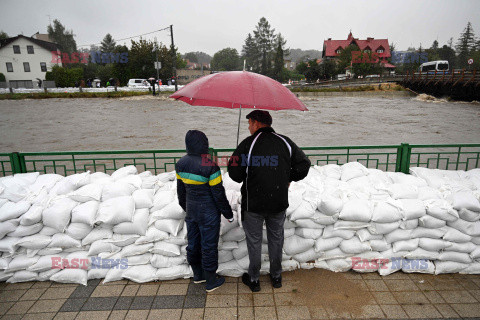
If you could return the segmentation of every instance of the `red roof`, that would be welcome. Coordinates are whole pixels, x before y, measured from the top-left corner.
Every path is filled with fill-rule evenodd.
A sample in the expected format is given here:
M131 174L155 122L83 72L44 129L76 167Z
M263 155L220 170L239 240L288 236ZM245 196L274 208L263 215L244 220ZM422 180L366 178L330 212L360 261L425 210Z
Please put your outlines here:
M397 67L385 61L381 61L381 65L382 63L383 67L388 68L395 68Z
M323 52L323 56L330 57L335 57L339 55L335 52L339 49L344 49L351 44L356 44L359 48L361 50L369 49L373 52L377 52L378 49L382 49L385 51L382 53L377 53L380 59L387 58L391 57L390 49L388 39L380 39L368 38L365 40L359 40L358 38L354 38L351 32L350 32L346 40L333 40L329 39L324 41Z

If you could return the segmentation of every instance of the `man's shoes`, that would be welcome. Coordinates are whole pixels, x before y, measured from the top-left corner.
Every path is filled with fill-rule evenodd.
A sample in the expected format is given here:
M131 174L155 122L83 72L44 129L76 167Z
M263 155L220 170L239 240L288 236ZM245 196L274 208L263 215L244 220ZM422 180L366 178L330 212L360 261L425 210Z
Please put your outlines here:
M207 282L206 281L204 274L203 269L201 266L202 265L191 265L191 267L193 271L193 282L196 284Z
M282 286L282 278L280 274L280 276L275 278L270 275L270 277L273 288L281 288Z
M242 276L242 280L243 284L244 284L250 288L252 292L259 292L260 290L260 283L257 279L257 281L251 281L251 279L248 273L244 273Z
M215 290L225 283L225 278L220 276L217 276L216 272L210 272L204 271L205 276L206 280L206 290L207 292L211 292Z

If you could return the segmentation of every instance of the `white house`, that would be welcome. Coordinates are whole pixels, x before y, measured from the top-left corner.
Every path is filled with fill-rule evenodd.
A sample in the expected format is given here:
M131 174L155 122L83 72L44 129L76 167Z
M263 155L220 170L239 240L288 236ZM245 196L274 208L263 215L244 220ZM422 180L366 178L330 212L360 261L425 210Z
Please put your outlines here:
M51 71L51 67L58 64L52 62L52 51L60 53L59 46L55 43L19 35L15 37L0 40L0 73L3 73L9 86L14 88L23 87L36 87L38 80L45 80L45 75L47 71Z

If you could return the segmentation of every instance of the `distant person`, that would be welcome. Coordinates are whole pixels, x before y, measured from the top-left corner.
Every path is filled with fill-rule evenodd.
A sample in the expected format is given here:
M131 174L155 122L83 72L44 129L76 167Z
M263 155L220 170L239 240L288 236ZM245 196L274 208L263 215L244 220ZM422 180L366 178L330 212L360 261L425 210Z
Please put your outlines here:
M220 226L220 213L231 222L233 221L233 213L226 196L222 181L221 172L217 164L206 158L209 151L208 139L203 132L196 130L189 130L186 135L185 139L187 154L176 163L177 191L179 203L186 213L187 236L188 240L187 253L187 260L192 268L194 275L194 283L206 282L206 291L210 292L221 286L226 280L222 277L217 277L218 259L218 246Z
M271 126L272 118L268 111L256 110L247 115L251 135L242 141L234 152L228 163L228 171L230 178L239 183L243 182L241 189L242 201L241 206L243 225L246 237L249 260L249 266L248 273L243 273L242 282L250 288L252 292L260 292L260 284L259 280L261 264L263 225L265 220L268 244L268 252L270 263L270 279L274 288L279 288L283 285L281 276L282 268L282 252L284 240L284 225L288 204L288 189L291 181L299 181L307 176L311 163L302 150L291 140L286 136L277 134Z
M107 80L106 86L109 87L110 86L110 82L108 81Z

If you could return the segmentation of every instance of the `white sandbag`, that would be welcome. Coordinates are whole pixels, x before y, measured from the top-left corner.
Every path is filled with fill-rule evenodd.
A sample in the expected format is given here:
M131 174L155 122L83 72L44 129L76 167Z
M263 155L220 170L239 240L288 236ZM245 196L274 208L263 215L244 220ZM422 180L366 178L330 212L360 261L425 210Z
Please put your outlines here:
M131 266L123 273L123 278L139 283L143 283L148 282L155 281L159 278L156 275L157 269L148 264L145 265Z
M446 226L444 229L447 232L443 235L443 239L447 241L463 243L461 242L467 242L471 241L472 237L468 235L461 232L454 228Z
M378 240L383 239L383 235L375 235L370 233L367 228L363 228L356 231L356 234L361 241L363 242L371 240Z
M225 241L225 242L220 239L219 240L218 250L232 250L238 248L238 242L234 241ZM292 230L295 232L295 229ZM287 230L291 230L293 229L289 229ZM290 236L294 234L289 235Z
M420 218L419 219L419 226L427 228L438 229L436 228L441 228L445 226L446 226L446 221L439 219L429 215L427 215Z
M153 256L153 254L149 253L139 254L141 255L132 256L128 257L128 264L129 266L142 265L150 263Z
M137 234L143 236L145 235L148 227L149 216L150 214L148 208L141 209L136 209L133 218L133 222L125 222L117 224L113 228L113 232L121 234Z
M392 247L394 252L405 251L413 251L417 249L418 248L419 240L420 239L411 239L407 240L403 240L397 241L392 243Z
M298 229L294 229L293 228L294 234L307 239L315 239L320 238L323 232L323 229L319 229L301 228L296 228ZM288 237L286 233L287 230L292 230L292 229L288 229L286 230L285 231L285 238L287 238Z
M6 282L8 283L12 283L23 282L33 281L37 280L37 273L29 271L21 270L23 271L18 271L13 274Z
M372 217L373 209L371 204L368 200L358 199L353 199L346 202L343 207L340 213L339 218L343 220L369 222Z
M153 212L159 210L163 208L175 200L175 192L171 190L164 190L162 191L158 191L155 193L153 207L150 208L151 212Z
M90 225L83 223L70 223L65 232L67 235L75 239L80 240L84 239L92 230L93 229Z
M55 258L59 256L57 255L48 255L44 256L40 256L35 263L26 268L27 271L36 272L44 272L52 269L53 264L52 262L52 258Z
M29 267L33 265L38 261L40 257L39 256L29 257L25 256L27 255L18 255L13 258L6 269L4 270L7 272L15 272L21 270L25 270Z
M106 277L110 269L106 268L94 268L96 269L91 269L87 271L87 276L88 280L101 279L102 279Z
M174 266L169 268L165 268L157 269L156 274L156 278L161 281L167 280L171 280L181 278L188 278L193 276L190 266L189 266L185 264L181 264L183 265Z
M238 227L231 230L222 236L223 241L241 241L245 239L245 233L243 229L244 228Z
M391 244L387 243L384 239L373 239L375 240L370 240L368 241L372 250L382 252L391 249Z
M153 254L151 259L150 262L153 267L158 268L166 268L175 266L180 265L186 263L186 257L184 256L173 256L175 257L166 256L159 254Z
M465 234L469 235L473 237L477 237L480 236L480 221L472 222L467 221L460 219L458 219L454 221L449 221L447 222L447 226L454 228L460 231Z
M294 260L299 262L300 263L313 262L317 259L321 257L324 253L322 252L318 252L312 247L306 251L295 255L293 257Z
M402 271L406 273L413 273L434 274L435 272L435 266L433 262L429 260L425 259L417 260L419 259L413 260L405 259L402 267Z
M388 243L392 243L398 241L411 239L412 230L397 229L385 235L385 239L387 242Z
M440 274L451 273L458 273L465 269L469 266L468 264L451 261L435 261L435 273L436 275Z
M459 217L458 213L446 200L440 199L434 199L430 200L426 200L425 203L427 214L436 218L449 222L456 221Z
M122 197L131 196L135 189L135 187L128 183L116 182L114 183L107 184L103 186L101 201L104 202L115 198ZM132 200L133 202L133 197Z
M103 186L98 184L92 183L89 184L84 186L68 194L67 196L71 199L78 202L82 203L90 201L100 201L102 196L102 194Z
M250 261L249 260L249 256L247 255L240 259L236 259L233 261L236 261L243 270L248 270Z
M459 218L470 222L474 222L480 220L480 212L476 212L463 208L459 210Z
M419 223L418 219L412 219L410 220L404 220L400 221L400 228L403 229L412 230L417 228Z
M184 219L186 215L182 208L177 201L173 201L161 209L153 212L151 218L153 221L161 219L173 219L175 220Z
M117 180L115 180L116 185L117 184L121 183L122 184L126 183L131 185L136 189L140 189L143 182L142 181L141 177L140 177L137 175L129 175Z
M342 251L348 254L358 254L367 251L371 251L371 248L368 242L361 242L359 238L355 236L350 239L342 241L339 246Z
M218 250L218 263L224 263L233 260L233 254L231 250Z
M159 177L151 175L153 176L141 176L142 182L141 189L151 189L155 191L155 187L157 183ZM150 172L148 171L143 171L146 172Z
M163 241L159 241L154 243L155 244L151 246L150 251L151 253L161 255L168 257L176 257L180 256L180 247L177 245L173 244Z
M478 260L480 257L480 246L478 245L476 245L476 248L470 253L470 257L473 259ZM1 270L1 266L0 268Z
M388 175L394 183L412 185L419 187L423 187L427 186L427 182L423 179L409 174L407 174L400 172L387 172Z
M116 246L123 247L131 245L135 243L138 238L140 238L140 236L135 234L113 234L112 238L105 240L107 241L116 245Z
M0 255L0 270L5 270L8 266L8 265L12 259L11 257L5 257Z
M134 199L130 196L122 196L120 197L113 198L100 203L98 210L96 219L95 223L102 223L106 224L115 225L122 222L130 222L133 220L133 216L135 209Z
M454 242L450 242L450 246L449 246L443 250L446 251L451 251L467 253L469 254L474 251L477 247L478 246L470 242L460 243Z
M389 223L398 221L403 218L402 211L402 203L397 200L389 199L385 201L378 201L374 203L374 207L372 216L371 221L382 223Z
M57 255L64 252L62 248L55 247L57 248L48 248L48 247L43 249L37 250L27 249L27 255L37 255L41 256L52 255Z
M319 229L323 229L325 225L316 222L317 219L322 219L322 217L321 217L316 213L314 217L314 220L310 219L299 219L295 221L296 227L302 228ZM333 222L337 220L329 216L325 216L327 219L332 221ZM324 220L322 220L322 222L327 222Z
M47 247L50 248L72 248L72 247L76 248L80 248L81 246L81 241L77 239L75 239L66 234L62 233L56 233L58 234L54 234L51 238L51 242L50 242ZM44 271L46 270L41 270Z
M289 237L284 240L284 246L283 248L286 254L292 256L299 253L307 251L308 249L312 248L315 242L313 239L307 239L294 235L290 237Z
M393 222L391 223L371 223L367 228L369 232L373 234L382 235L387 234L393 231L398 229L400 226L400 222Z
M346 240L352 238L355 234L355 230L347 230L345 229L335 230L333 225L329 225L324 228L322 237L320 238L326 239L334 237L340 237Z
M24 213L21 217L20 222L21 225L27 226L35 224L41 222L42 218L42 213L44 209L42 206L38 205L32 205L28 210L28 211Z
M435 251L429 251L422 248L418 248L414 250L405 255L405 258L412 259L423 259L434 260L438 260L439 253ZM419 242L419 239L415 239L418 240Z
M181 220L169 219L162 219L164 220L159 220L154 223L155 227L159 230L167 232L172 235L175 236L182 230L184 224L184 220L180 219Z
M439 239L424 238L420 238L419 241L419 247L428 251L435 251L437 252L444 249L449 246L451 244L447 241Z
M297 189L298 184L294 182L292 182L288 192L288 200L289 206L286 211L286 215L288 216L294 212L301 204L303 201L303 194L305 191L305 187L298 187Z
M15 231L18 226L18 219L14 219L10 220L0 223L0 239L4 238L6 235L14 231Z
M27 201L23 201L13 202L9 201L0 207L0 222L3 222L8 220L15 219L19 217L29 210L31 204Z
M87 271L88 270L78 269L65 269L58 272L51 276L50 280L55 282L66 283L74 283L81 284L85 286L87 285L88 276Z
M312 217L315 213L316 206L310 202L306 201L302 201L299 207L294 211L292 213L290 216L290 221L295 221L299 219L308 219Z
M98 240L94 242L93 242L90 247L88 252L88 256L96 256L100 254L105 252L110 253L116 253L120 251L122 249L119 247L114 245L114 244L107 242L103 240Z
M419 227L413 230L412 231L412 235L411 233L412 238L426 238L439 239L443 237L445 235L446 231L445 229L435 229Z
M220 263L217 270L217 273L223 276L236 277L240 277L244 272L237 262L234 260L229 261L224 263ZM282 270L286 271L285 269Z
M37 178L34 183L28 186L28 191L32 193L37 194L43 189L45 189L48 193L60 180L64 179L64 177L58 174L42 174L37 177Z
M126 269L118 268L112 268L114 269L109 269L103 281L103 284L110 282L122 280L124 272L126 271Z
M428 186L424 186L426 187L419 187L418 192L418 199L422 201L432 199L440 199L443 197L442 196L439 190L435 188Z
M90 244L94 242L95 241L102 239L108 239L112 237L113 233L111 229L109 228L99 227L95 227L82 241L82 245L85 246Z
M333 224L334 230L353 230L357 231L358 230L367 228L367 227L371 224L367 222L355 221L347 221L339 220Z
M128 165L118 169L111 174L111 178L115 179L113 180L118 180L125 177L129 175L135 175L139 172L138 171L136 167L132 165Z
M330 259L326 261L328 266L328 268L330 271L337 272L345 272L351 269L352 266L350 261L347 260L342 258L338 258L340 259Z
M165 172L158 175L157 176L159 181L166 183L171 182L176 180L176 172L174 171L170 171L172 172Z
M64 232L69 223L71 219L71 213L73 209L78 203L68 198L62 198L53 202L50 207L45 209L42 214L42 221L45 226L50 227L55 229L59 232Z
M246 256L248 255L248 251L246 241L241 241L239 242L238 243L238 248L232 250L235 260L239 261L240 260Z
M459 272L461 274L480 274L480 262L475 262L473 263L472 263L466 268Z
M388 186L387 190L393 199L417 199L418 197L418 187L413 185L407 184L406 184L395 183L389 186Z
M426 209L424 204L422 200L416 199L399 199L401 206L403 218L405 220L417 219L422 217L426 215Z
M90 173L88 170L87 172L76 174L71 175L64 178L57 182L54 187L49 192L54 195L65 195L76 190L81 187L90 183Z
M143 244L139 245L135 244L128 245L122 248L120 255L122 258L139 255L146 253L148 253L154 247L153 243L146 243L148 244Z
M140 190L135 190L132 195L135 202L135 208L138 209L145 208L149 208L153 206L154 193L154 189L138 189Z
M155 242L168 239L169 238L169 234L167 232L159 230L154 226L149 226L145 234L145 236L142 236L135 241L136 244L142 244Z
M92 226L94 225L98 210L99 202L95 201L87 201L89 202L82 203L73 208L71 222L76 223L83 223Z
M473 211L480 212L480 204L479 200L475 197L472 191L458 191L460 192L456 192L453 196L453 208L457 210L464 209L472 210Z
M350 162L341 166L342 173L341 176L341 180L344 181L348 181L354 178L364 176L368 174L368 169L360 163L358 162Z
M300 264L297 261L293 260L283 260L281 264L282 266L282 270L285 271L292 271L300 268Z
M36 234L37 235L33 235L21 238L10 238L13 239L17 239L16 243L16 246L22 247L28 249L41 249L46 248L51 241L52 237L44 235ZM0 242L4 240L11 237L8 237L1 240L0 241ZM2 251L1 246L0 247L0 251Z
M318 210L322 213L330 216L335 215L340 213L343 207L343 200L339 197L334 196L336 195L330 195L326 194L321 196L321 198L320 202L318 206Z
M326 164L328 165L320 166L315 166L313 167L323 175L329 178L337 180L340 180L342 173L342 167L336 164Z

